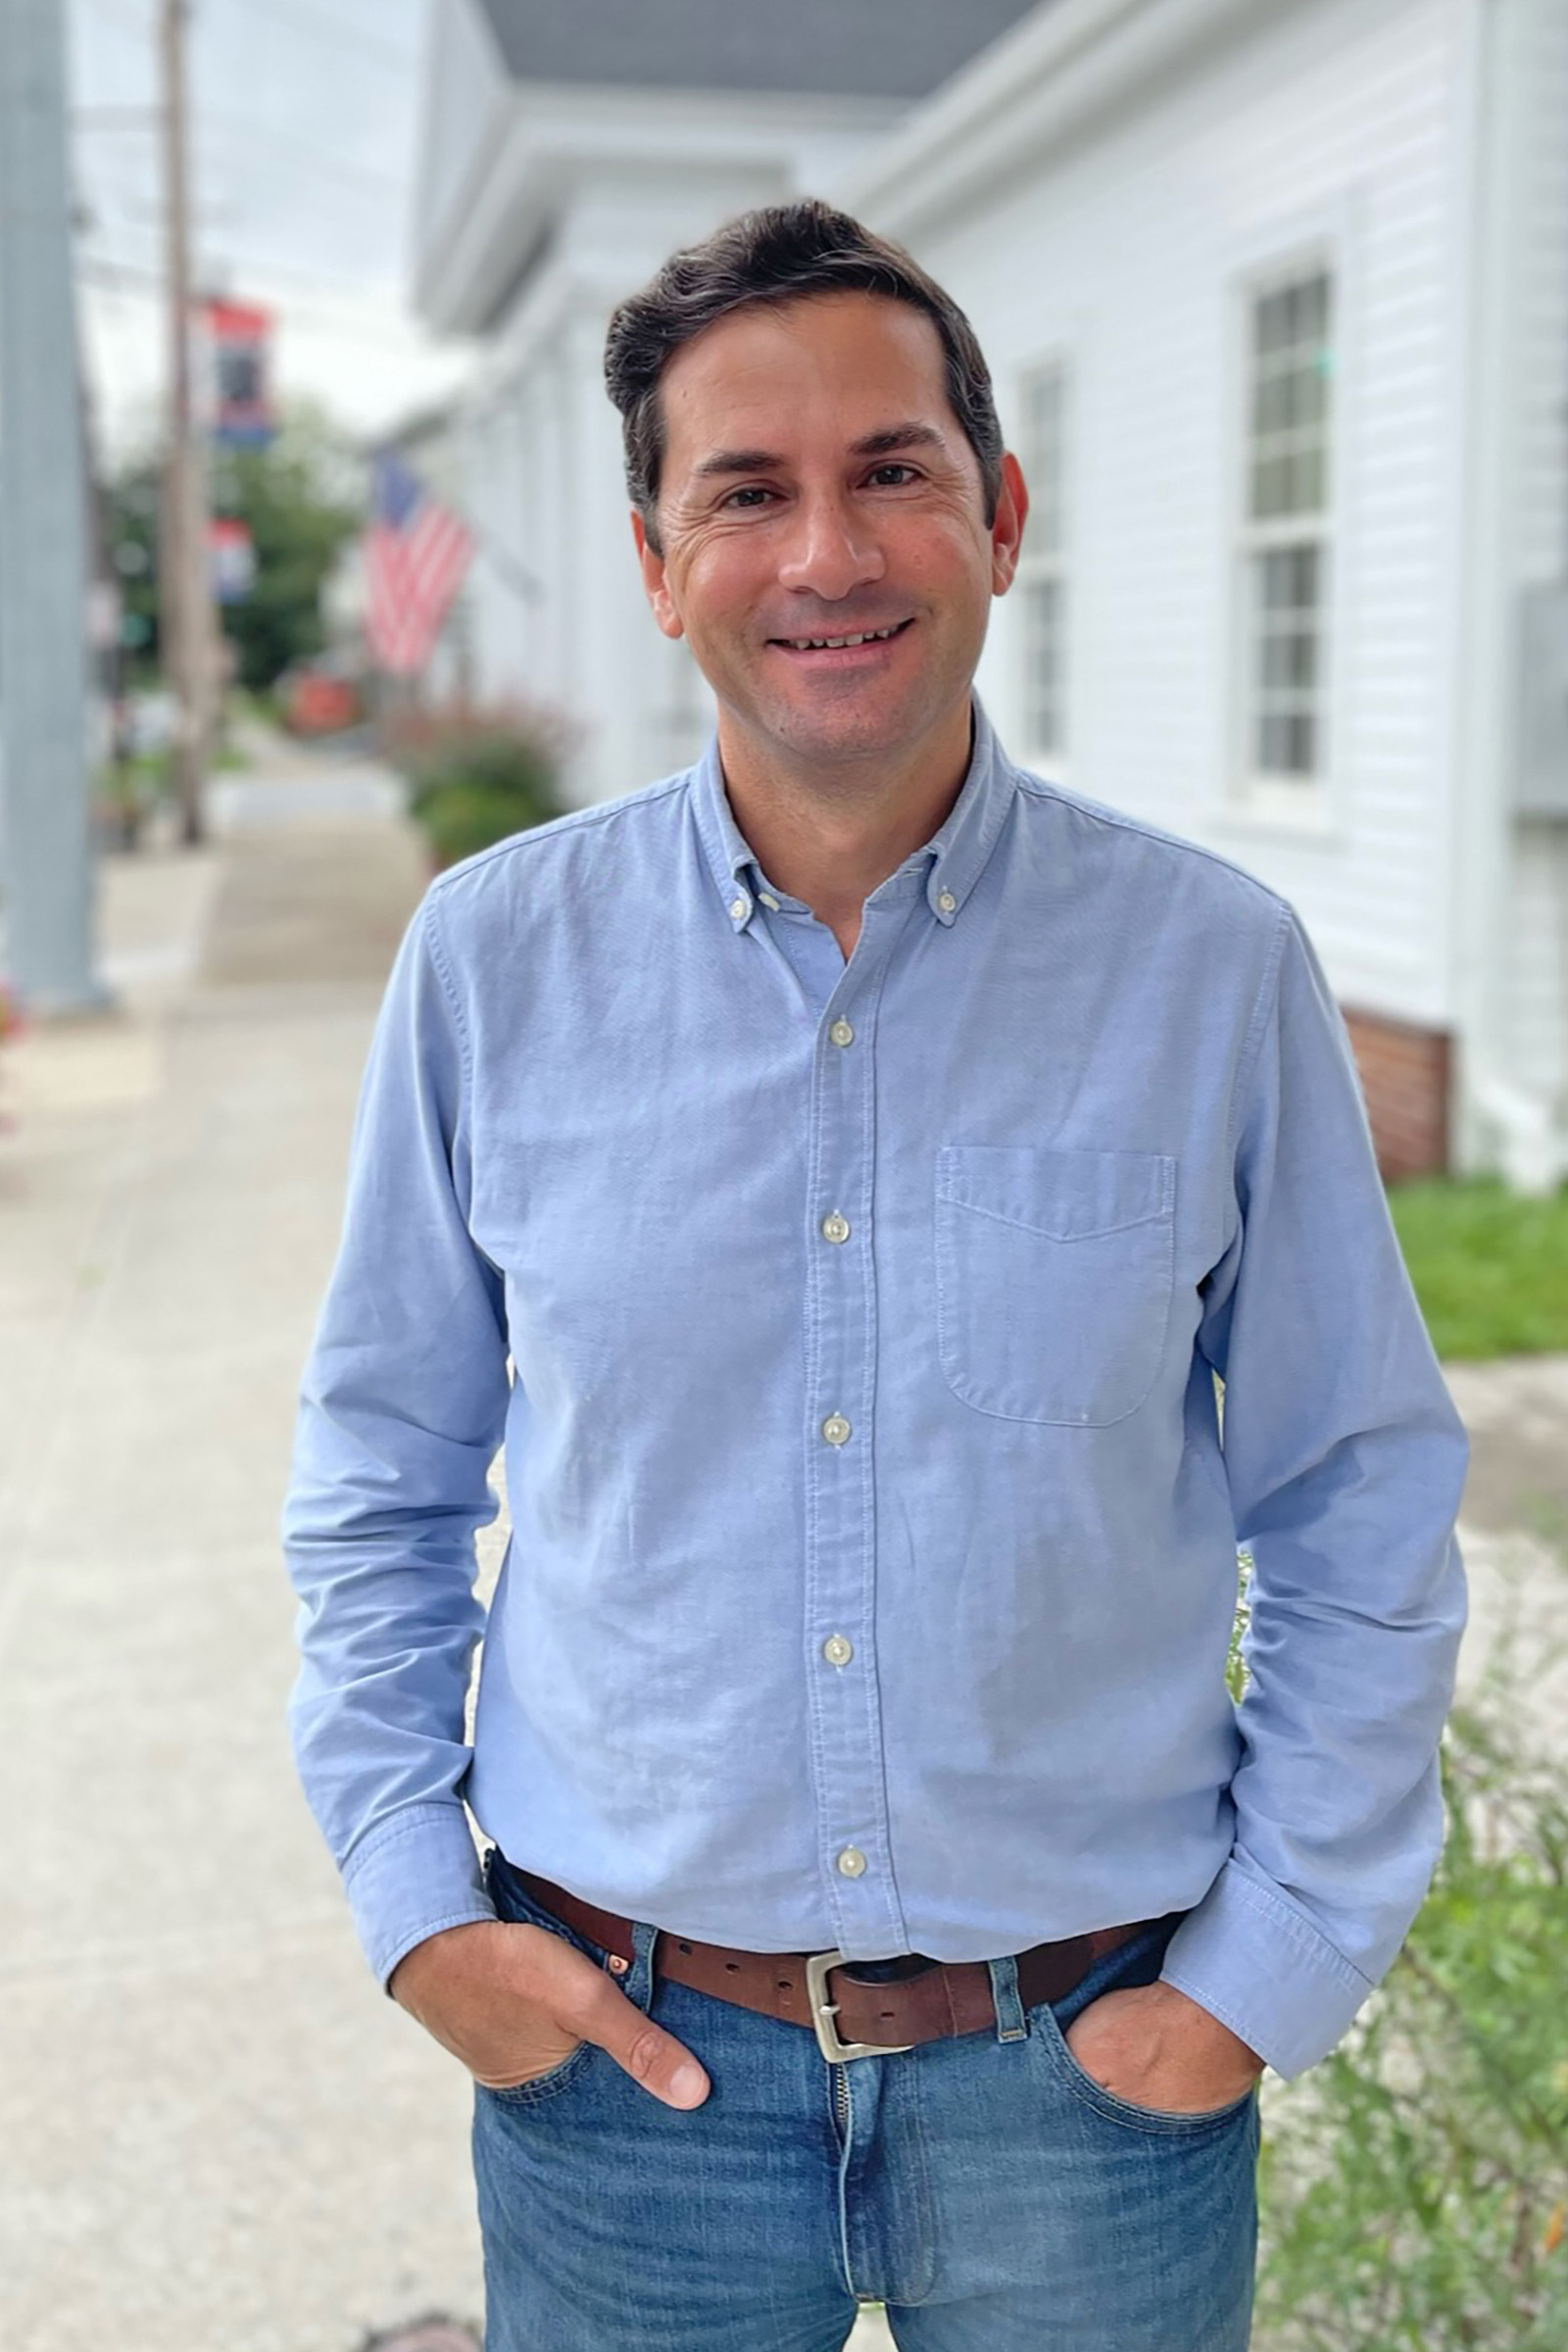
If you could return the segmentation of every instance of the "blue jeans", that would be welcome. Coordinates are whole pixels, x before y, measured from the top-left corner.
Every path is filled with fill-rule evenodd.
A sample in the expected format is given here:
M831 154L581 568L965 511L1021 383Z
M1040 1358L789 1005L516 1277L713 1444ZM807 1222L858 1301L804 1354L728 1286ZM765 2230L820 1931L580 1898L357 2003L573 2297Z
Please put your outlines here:
M486 2352L838 2352L863 2299L881 2299L901 2352L1245 2352L1252 2297L1258 2125L1256 2091L1214 2113L1179 2117L1136 2108L1092 2082L1065 2047L1064 2029L1101 1992L1156 1980L1175 1914L1104 1957L1063 2000L1022 2009L1012 1960L991 1962L998 2024L989 2030L838 2066L826 2064L810 2033L650 1975L654 1929L640 1924L622 1990L699 2056L712 2082L704 2106L679 2113L655 2100L596 2046L584 2043L547 2074L510 2091L477 2088L472 2139L487 2295ZM553 1929L602 1964L605 1954L542 1910L495 1854L490 1886L502 1916Z

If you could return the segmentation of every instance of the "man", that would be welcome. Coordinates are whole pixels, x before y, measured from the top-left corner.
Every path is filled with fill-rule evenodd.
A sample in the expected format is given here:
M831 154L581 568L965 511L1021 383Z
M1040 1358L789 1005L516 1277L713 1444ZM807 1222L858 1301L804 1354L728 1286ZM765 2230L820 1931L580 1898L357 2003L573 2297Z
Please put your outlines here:
M970 692L992 600L1011 584L1028 504L968 322L905 254L818 204L753 214L672 261L612 322L607 376L623 417L636 547L657 625L686 639L718 698L718 736L696 769L502 844L433 885L391 978L360 1108L343 1248L308 1371L287 1529L305 1652L292 1716L305 1787L341 1864L370 1962L397 1998L471 2071L491 2352L826 2352L874 2296L910 2352L1235 2352L1249 2333L1260 2068L1296 2075L1331 2048L1395 1954L1440 1850L1437 1752L1464 1608L1452 1529L1466 1453L1391 1235L1343 1026L1293 909L1222 859L1011 768ZM504 1436L513 1534L488 1621L472 1751L463 1732L488 1465ZM1249 1690L1238 1710L1224 1682L1240 1542L1255 1559ZM463 1797L493 1848L477 1866Z

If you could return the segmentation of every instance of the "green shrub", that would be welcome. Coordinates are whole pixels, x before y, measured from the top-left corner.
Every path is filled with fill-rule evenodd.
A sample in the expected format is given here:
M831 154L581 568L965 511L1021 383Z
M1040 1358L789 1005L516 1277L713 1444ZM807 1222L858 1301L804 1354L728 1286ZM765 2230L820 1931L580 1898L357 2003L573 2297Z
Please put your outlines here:
M434 864L442 869L542 821L533 802L459 784L434 787L423 796L414 814L429 845Z
M1443 1746L1448 1838L1430 1894L1393 1969L1341 2047L1294 2085L1270 2084L1264 2108L1256 2352L1562 2352L1568 2341L1568 1814L1560 1766L1526 1728L1525 1691L1553 1662L1534 1658L1525 1676L1511 1637L1494 1653L1473 1697L1455 1708Z
M450 706L430 711L406 713L389 732L384 749L410 784L409 813L427 837L437 865L445 866L563 812L558 781L568 738L559 719L519 706Z

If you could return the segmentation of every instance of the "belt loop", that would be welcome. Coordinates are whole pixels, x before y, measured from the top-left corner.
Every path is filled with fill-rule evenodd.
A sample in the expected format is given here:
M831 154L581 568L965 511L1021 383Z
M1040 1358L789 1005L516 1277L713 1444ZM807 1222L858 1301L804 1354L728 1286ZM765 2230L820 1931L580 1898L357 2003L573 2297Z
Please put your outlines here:
M998 2040L1004 2043L1028 2037L1028 2027L1019 1992L1016 1955L1006 1955L988 1960Z
M654 1948L659 1930L648 1923L632 1922L633 1958L627 1973L616 1980L620 1990L647 2015L651 2009L654 1981L653 1964Z

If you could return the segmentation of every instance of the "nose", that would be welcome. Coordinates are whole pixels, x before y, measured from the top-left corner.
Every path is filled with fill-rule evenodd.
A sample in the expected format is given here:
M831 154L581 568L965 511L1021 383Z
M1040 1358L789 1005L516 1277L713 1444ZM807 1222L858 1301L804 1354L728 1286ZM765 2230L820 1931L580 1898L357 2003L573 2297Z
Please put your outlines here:
M881 579L887 566L870 516L839 493L802 497L780 560L778 575L780 586L829 602L838 602L860 587Z

